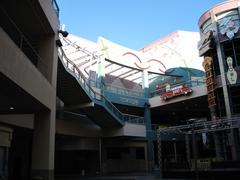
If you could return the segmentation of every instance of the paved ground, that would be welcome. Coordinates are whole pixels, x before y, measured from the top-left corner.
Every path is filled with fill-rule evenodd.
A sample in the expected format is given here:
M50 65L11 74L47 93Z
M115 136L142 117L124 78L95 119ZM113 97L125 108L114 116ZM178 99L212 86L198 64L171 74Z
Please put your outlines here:
M145 174L136 175L138 174L134 175L121 175L107 176L91 177L80 177L82 176L74 177L60 177L54 178L57 180L185 180L183 179L167 179L163 178L165 179L159 178L157 175ZM190 180L189 178L188 180Z

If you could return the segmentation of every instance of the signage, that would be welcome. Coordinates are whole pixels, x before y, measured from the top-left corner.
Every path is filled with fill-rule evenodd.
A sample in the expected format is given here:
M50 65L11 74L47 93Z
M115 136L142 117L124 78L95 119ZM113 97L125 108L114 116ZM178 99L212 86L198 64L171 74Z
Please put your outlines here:
M216 105L215 100L214 88L214 84L212 74L211 63L212 65L212 58L210 57L205 57L203 62L203 66L206 72L206 83L207 87L208 103L209 107L215 106Z
M179 85L181 86L174 87L170 89L166 92L161 94L160 97L161 95L161 99L163 99L165 101L171 98L183 95L186 95L191 94L193 90L187 86L185 85Z
M223 35L226 34L226 35L230 40L234 38L235 34L237 33L239 29L239 25L235 23L232 19L234 18L232 17L228 17L228 16L224 18L223 18L219 24L220 33Z
M231 57L227 57L227 61L226 59L228 65L227 78L230 84L233 85L231 84L236 84L237 80L237 73L233 67L233 61Z

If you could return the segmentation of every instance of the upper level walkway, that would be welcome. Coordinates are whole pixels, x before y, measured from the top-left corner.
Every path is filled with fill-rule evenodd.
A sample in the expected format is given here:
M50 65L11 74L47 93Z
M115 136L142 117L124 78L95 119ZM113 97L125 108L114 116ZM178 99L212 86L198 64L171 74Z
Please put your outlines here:
M121 113L111 102L103 93L100 89L92 87L89 82L84 76L77 66L67 57L62 49L59 49L59 59L58 72L57 93L58 97L64 102L64 108L73 112L82 114L80 113L84 112L97 124L103 128L115 127L119 127L124 125L125 121L135 122L143 121L143 118L141 117Z
M126 108L131 107L144 109L146 103L150 103L152 109L160 108L164 106L192 100L196 101L200 97L206 96L206 91L205 82L203 77L198 77L194 80L190 80L186 81L186 78L182 78L181 82L171 83L171 87L163 87L153 91L149 92L148 87L143 88L144 84L144 72L140 69L133 68L126 65L115 62L108 59L104 59L105 62L102 62L101 55L94 51L96 47L92 47L92 51L80 46L75 42L63 38L63 48L59 48L59 57L58 74L57 93L58 97L64 102L64 106L63 110L67 110L72 112L86 115L102 128L117 127L122 127L127 122L144 124L144 118L142 117L132 115L123 113L118 109L116 105L126 106ZM152 73L148 75L148 81L152 82L157 79L167 75ZM138 81L130 81L133 77ZM105 70L108 74L101 73ZM177 79L182 77L178 74ZM143 78L141 83L139 78ZM187 86L188 93L186 90Z

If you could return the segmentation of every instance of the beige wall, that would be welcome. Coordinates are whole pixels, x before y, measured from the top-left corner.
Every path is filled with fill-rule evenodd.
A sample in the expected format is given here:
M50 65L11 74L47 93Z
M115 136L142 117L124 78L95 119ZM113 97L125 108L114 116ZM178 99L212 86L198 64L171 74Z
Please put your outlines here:
M146 129L145 125L143 125L128 123L126 122L124 126L120 128L116 129L112 129L106 130L103 131L103 136L106 137L122 136L126 136L141 137L146 137Z
M93 137L96 137L101 136L102 133L100 128L95 125L83 125L81 122L81 120L77 121L63 120L58 119L56 122L56 133L59 134L75 136Z
M10 114L6 115L0 115L0 122L16 126L26 128L33 129L34 118L34 114Z

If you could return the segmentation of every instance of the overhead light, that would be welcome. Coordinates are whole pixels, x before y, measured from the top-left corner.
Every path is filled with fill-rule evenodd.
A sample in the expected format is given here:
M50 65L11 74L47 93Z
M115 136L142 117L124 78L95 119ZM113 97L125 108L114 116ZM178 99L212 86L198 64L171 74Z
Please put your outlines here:
M67 31L59 30L58 29L58 33L61 33L63 37L67 37L69 33Z
M58 47L62 47L63 46L60 39L58 39L56 40L56 44Z
M13 110L15 108L12 106L11 105L10 110Z

